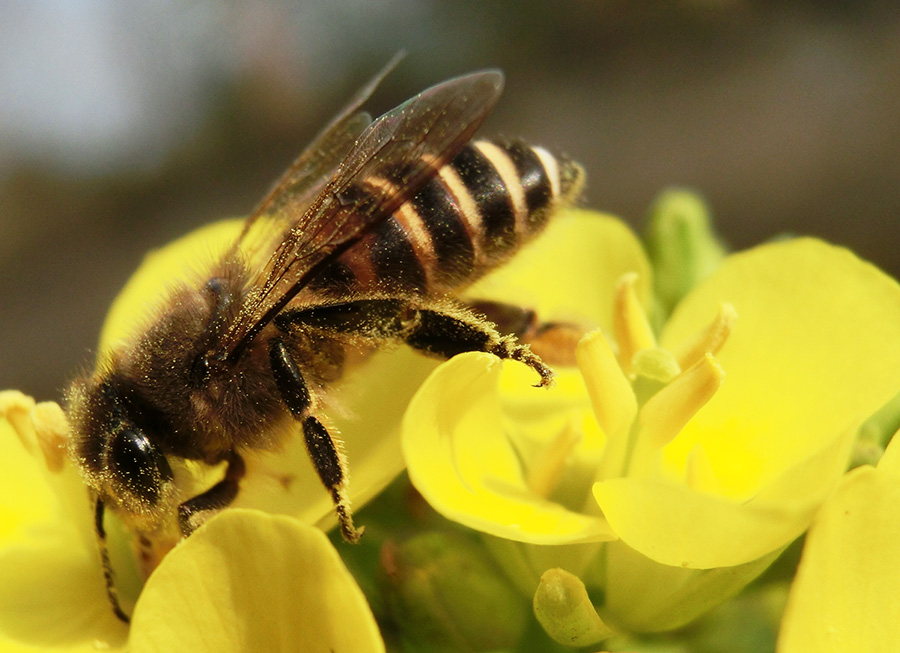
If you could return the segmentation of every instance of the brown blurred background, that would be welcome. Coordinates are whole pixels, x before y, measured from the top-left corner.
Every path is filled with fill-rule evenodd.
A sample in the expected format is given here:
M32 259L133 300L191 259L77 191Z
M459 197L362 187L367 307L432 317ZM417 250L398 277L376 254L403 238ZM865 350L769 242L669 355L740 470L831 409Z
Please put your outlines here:
M372 109L384 111L430 84L481 67L501 67L507 75L506 93L484 132L526 138L581 160L589 171L588 205L617 213L637 227L654 196L668 184L688 185L706 194L725 240L740 249L784 232L812 234L850 246L894 275L900 274L897 240L900 208L900 5L891 1L769 2L698 0L693 2L400 0L222 1L119 3L113 0L4 5L0 26L0 388L16 387L42 398L56 398L78 366L89 359L107 306L145 251L216 218L247 213L281 171L358 86L402 47L408 56L375 95Z

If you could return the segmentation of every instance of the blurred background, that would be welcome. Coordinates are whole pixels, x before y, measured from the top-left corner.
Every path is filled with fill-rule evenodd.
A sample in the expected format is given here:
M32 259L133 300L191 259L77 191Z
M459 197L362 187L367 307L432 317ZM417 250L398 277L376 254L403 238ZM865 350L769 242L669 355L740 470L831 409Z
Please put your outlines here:
M668 185L687 185L705 194L723 238L739 249L784 232L811 234L848 245L895 276L900 273L897 239L900 209L900 4L890 1L782 1L698 0L685 2L457 0L174 1L58 0L0 1L0 388L18 388L41 399L56 398L80 365L89 361L107 306L145 252L213 219L247 213L291 160L357 88L401 48L408 56L375 94L371 107L378 114L441 79L479 68L500 66L507 75L506 93L483 133L522 137L582 161L590 175L585 204L618 214L638 228L655 194Z

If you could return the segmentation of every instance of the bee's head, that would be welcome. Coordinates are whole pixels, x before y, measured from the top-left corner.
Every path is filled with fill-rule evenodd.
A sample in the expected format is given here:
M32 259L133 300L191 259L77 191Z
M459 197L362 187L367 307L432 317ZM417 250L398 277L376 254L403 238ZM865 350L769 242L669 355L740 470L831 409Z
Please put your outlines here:
M175 491L172 471L166 456L154 439L154 425L131 385L113 375L97 376L75 382L68 392L68 412L73 433L71 450L86 482L100 499L114 508L130 523L142 530L153 530L170 511Z

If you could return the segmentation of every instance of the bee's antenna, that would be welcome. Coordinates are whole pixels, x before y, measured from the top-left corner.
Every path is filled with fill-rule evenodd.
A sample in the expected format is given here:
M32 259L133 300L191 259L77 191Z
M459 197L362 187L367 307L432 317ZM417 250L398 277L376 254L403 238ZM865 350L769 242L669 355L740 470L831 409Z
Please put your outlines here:
M126 624L130 623L130 617L123 611L119 602L118 595L115 585L114 574L110 560L104 525L104 509L105 505L102 499L95 497L95 527L106 588L107 596L115 615Z

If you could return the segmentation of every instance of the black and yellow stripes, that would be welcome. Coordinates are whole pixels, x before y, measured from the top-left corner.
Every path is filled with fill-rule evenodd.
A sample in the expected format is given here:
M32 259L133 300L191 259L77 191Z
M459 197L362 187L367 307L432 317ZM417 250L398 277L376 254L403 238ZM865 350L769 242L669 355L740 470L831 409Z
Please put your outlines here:
M579 188L583 173L577 164L557 158L542 148L529 146L517 141L505 143L481 140L470 143L388 218L381 222L320 275L312 286L317 292L336 296L368 292L428 295L444 294L468 284L512 255L518 247L541 231L554 207L571 200ZM385 193L404 192L387 175L367 180L356 192Z

